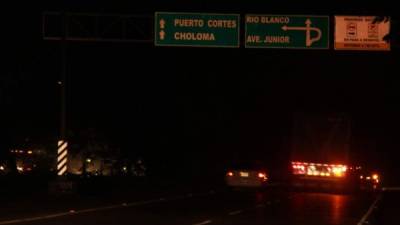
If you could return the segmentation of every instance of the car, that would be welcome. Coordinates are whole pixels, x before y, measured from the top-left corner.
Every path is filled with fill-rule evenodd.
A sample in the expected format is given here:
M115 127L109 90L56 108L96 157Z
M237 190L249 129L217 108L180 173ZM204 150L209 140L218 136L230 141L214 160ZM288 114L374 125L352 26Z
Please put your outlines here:
M264 166L257 165L249 163L244 163L238 164L232 166L226 171L226 175L225 179L228 187L263 187L267 185L269 178L267 171Z
M371 191L375 191L380 189L381 187L381 176L378 172L374 171L369 171L369 170L367 171L363 171L361 172L359 177L360 179L360 189L362 190Z

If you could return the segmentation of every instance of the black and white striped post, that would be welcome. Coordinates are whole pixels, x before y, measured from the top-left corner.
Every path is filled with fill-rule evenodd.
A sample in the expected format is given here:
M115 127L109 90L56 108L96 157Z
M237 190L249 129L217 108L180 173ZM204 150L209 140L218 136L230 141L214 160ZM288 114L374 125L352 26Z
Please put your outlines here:
M67 171L68 155L68 142L64 140L59 140L58 142L57 161L57 175L60 176L64 175Z
M66 94L67 60L67 47L66 36L67 28L66 14L64 11L63 15L64 25L64 32L62 40L63 40L62 45L62 63L61 80L59 84L61 85L61 100L60 131L61 138L58 142L57 157L57 176L61 176L65 175L67 171L68 151L68 142L64 139L66 139Z

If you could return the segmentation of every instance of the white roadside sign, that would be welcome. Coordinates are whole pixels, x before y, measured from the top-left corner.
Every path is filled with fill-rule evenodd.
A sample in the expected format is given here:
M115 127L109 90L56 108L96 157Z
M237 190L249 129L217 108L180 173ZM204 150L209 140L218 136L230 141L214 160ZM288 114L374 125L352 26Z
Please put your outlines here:
M335 16L335 41L334 45L336 50L367 50L390 51L390 43L385 41L384 38L390 31L390 20L386 20L381 22L374 22L375 16Z

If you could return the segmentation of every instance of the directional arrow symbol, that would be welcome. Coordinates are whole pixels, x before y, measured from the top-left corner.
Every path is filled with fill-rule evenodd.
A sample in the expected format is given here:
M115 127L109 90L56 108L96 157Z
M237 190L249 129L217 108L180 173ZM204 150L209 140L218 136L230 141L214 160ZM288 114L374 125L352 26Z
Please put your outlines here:
M165 38L165 32L162 30L159 32L160 40L164 40Z
M309 18L305 21L305 23L308 27L309 26L312 24Z
M285 31L295 30L300 31L306 31L306 46L309 47L315 42L320 40L322 35L322 33L320 29L315 27L311 27L312 22L310 21L312 20L308 19L305 22L306 27L290 27L286 25L282 26L282 30ZM313 38L311 36L311 31L313 31L317 32L317 36Z
M161 30L162 29L166 28L165 27L165 20L163 19L162 18L159 22Z

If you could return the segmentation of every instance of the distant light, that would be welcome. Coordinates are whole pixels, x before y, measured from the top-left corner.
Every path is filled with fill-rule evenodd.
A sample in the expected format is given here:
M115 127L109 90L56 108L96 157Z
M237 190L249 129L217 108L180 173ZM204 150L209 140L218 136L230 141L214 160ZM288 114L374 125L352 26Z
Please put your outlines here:
M87 163L91 163L92 160L89 158L87 158L86 161Z
M29 154L31 154L34 153L30 150L26 152Z
M23 167L19 167L18 165L17 169L18 171L23 172Z
M228 172L227 175L228 176L232 177L233 176L233 172Z
M5 169L4 166L0 166L0 170L4 170Z
M258 174L259 179L260 178L264 178L265 179L266 178L266 174L261 172L259 173Z
M19 150L19 153L24 153L24 151L23 150Z
M365 178L361 175L360 178L361 179Z
M380 177L376 174L373 174L372 177L375 181L376 180Z
M343 165L332 165L333 168L332 169L333 175L337 177L342 177L344 176L347 169L347 167Z
M369 180L372 178L368 176L367 175L366 179Z
M56 82L60 85L62 85L62 82L60 81Z
M123 168L124 171L127 171L127 167L125 165Z

